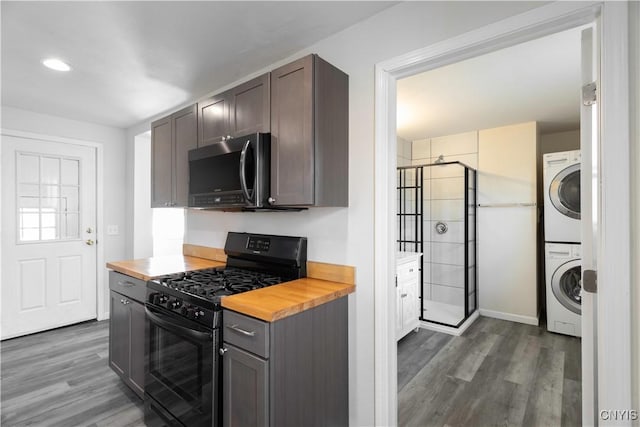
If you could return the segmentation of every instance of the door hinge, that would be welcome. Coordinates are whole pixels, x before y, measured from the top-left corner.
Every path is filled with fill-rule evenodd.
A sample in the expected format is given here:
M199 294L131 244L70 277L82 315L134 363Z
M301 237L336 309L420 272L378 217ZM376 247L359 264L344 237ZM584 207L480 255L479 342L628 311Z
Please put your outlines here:
M597 100L597 86L596 82L592 82L586 84L582 86L582 102L584 106L589 106L594 104Z
M597 271L593 270L583 270L582 288L586 291L592 293L597 293Z

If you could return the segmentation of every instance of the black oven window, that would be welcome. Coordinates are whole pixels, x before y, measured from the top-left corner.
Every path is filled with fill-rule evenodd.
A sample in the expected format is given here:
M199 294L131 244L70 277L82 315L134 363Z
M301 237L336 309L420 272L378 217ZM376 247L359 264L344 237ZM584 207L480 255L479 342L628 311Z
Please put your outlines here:
M151 344L152 348L149 368L151 375L181 396L185 400L197 406L201 400L203 375L202 370L203 347L160 327L153 326Z

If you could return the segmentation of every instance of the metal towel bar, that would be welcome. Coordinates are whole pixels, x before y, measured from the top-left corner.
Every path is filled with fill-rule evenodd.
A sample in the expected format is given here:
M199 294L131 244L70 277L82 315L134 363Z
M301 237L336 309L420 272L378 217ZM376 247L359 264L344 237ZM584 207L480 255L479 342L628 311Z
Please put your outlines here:
M501 208L504 207L535 207L538 205L535 203L496 203L492 204L479 204L476 206L484 208L486 207L488 208L497 207Z

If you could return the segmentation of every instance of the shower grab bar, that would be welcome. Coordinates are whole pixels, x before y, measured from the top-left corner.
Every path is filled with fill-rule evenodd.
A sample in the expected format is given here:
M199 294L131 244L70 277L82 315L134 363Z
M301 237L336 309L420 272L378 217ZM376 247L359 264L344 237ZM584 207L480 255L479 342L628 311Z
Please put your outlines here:
M494 204L479 204L476 206L481 207L485 207L489 208L496 207L536 207L538 203L496 203Z

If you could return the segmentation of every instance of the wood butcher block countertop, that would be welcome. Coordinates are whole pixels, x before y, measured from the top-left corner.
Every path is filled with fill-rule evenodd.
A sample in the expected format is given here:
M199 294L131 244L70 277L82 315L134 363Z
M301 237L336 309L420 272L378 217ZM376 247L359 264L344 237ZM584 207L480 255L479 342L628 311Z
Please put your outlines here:
M308 277L264 288L229 296L222 299L222 307L266 321L273 322L345 296L355 291L355 285L311 278Z
M145 281L164 275L224 266L224 262L184 255L169 255L142 259L111 262L107 263L107 268Z
M228 309L269 322L275 321L301 312L345 296L355 291L355 267L345 266L308 261L307 266L307 277L251 291L224 297L221 303L224 308ZM162 275L225 266L226 257L222 249L185 244L183 248L184 255L175 255L107 263L107 268L146 281Z

